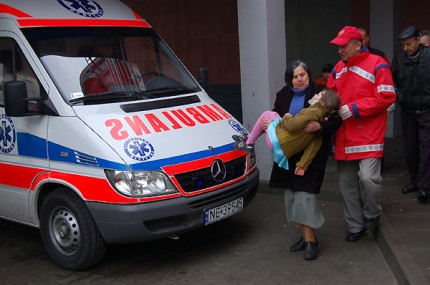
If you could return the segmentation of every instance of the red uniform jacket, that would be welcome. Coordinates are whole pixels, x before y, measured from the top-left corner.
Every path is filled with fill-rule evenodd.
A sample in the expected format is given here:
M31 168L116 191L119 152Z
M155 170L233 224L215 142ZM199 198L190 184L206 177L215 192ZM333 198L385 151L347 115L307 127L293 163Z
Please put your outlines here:
M365 51L351 58L347 62L339 61L336 65L326 86L336 91L341 99L341 105L347 105L353 116L343 121L341 126L337 131L335 147L335 160L355 160L376 157L382 157L387 118L387 108L395 101L396 96L391 71L388 64L381 57L371 54L367 51Z

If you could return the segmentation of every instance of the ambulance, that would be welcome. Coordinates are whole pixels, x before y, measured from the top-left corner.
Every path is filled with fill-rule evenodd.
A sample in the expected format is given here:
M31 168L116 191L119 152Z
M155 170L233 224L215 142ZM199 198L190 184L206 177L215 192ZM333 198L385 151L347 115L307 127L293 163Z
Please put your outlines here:
M240 122L214 101L190 74L168 46L143 18L120 1L114 0L1 0L0 5L0 191L0 218L39 228L46 251L55 263L62 267L73 270L82 270L93 266L101 260L109 244L132 243L177 236L182 233L206 226L236 214L251 202L258 188L259 174L254 153L233 148L233 135L246 135L247 131Z

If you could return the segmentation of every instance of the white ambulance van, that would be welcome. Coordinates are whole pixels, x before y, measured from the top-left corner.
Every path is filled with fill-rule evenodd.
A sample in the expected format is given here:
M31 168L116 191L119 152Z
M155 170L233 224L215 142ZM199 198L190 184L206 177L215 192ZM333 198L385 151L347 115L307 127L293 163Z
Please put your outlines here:
M208 225L239 212L254 198L258 185L259 175L254 154L234 149L232 135L248 133L240 123L209 97L160 37L145 20L118 0L1 0L0 5L0 210L1 218L39 228L43 242L50 257L60 266L74 270L82 270L96 264L103 257L107 244L138 242L168 237Z

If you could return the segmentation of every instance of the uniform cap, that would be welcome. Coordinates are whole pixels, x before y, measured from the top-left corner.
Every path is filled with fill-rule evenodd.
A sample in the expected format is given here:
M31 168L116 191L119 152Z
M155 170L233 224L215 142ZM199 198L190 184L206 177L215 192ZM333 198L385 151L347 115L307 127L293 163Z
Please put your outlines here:
M344 28L339 31L337 35L330 43L342 46L349 42L350 40L354 39L363 40L363 39L362 35L357 27L349 26L345 26Z
M398 40L401 40L406 39L412 37L418 37L419 35L419 33L415 26L410 25L412 26L408 26L403 29L398 36Z

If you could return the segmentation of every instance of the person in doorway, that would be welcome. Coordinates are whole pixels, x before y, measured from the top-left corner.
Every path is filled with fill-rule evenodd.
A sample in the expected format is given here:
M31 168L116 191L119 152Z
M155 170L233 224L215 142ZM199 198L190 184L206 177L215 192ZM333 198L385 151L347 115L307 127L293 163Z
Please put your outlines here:
M255 142L263 133L266 133L266 142L268 146L273 152L275 161L280 166L289 170L288 159L299 152L303 151L301 158L296 164L295 173L297 175L303 176L321 146L323 138L311 132L304 132L303 129L310 121L321 121L333 113L338 111L340 104L340 100L336 93L327 88L314 96L309 102L310 106L301 110L298 114L294 116L288 113L281 118L278 113L271 111L266 111L259 117L250 134L246 137L234 135L233 137L236 141L234 148L248 151L252 150ZM266 130L262 128L262 120L270 120L271 123Z
M398 96L397 101L401 108L401 119L407 167L410 178L409 184L402 188L402 193L409 193L418 191L418 198L420 202L425 203L429 202L430 176L430 71L430 48L420 44L420 39L418 31L414 26L408 26L402 30L398 37L403 51L394 58L392 66L393 77Z
M430 30L422 30L420 33L420 44L424 45L422 46L430 47Z
M390 62L388 58L384 52L378 49L374 48L370 46L370 37L366 29L362 28L359 28L359 30L363 38L363 42L364 46L368 49L371 54L373 54L377 55L381 57L388 63L390 63Z
M331 72L334 66L332 64L328 63L323 66L321 72L322 70L322 74L320 76L319 75L315 81L318 84L324 85L325 86L327 82Z
M379 225L379 217L382 211L379 203L382 179L381 174L381 157L383 156L384 142L387 120L387 109L395 101L396 97L391 71L387 62L381 57L370 53L364 45L362 35L357 27L347 26L338 32L337 36L330 42L338 47L338 52L340 56L340 60L336 65L329 79L327 86L337 92L343 103L338 113L342 119L342 124L336 134L335 153L335 158L338 162L340 191L344 202L344 216L349 230L344 241L353 242L360 240L366 230L376 231Z
M295 175L295 169L287 170L274 163L270 180L270 187L279 188L284 189L284 199L286 207L286 217L288 222L295 222L299 224L301 233L301 237L294 244L290 246L290 251L295 252L304 251L304 260L312 260L318 257L316 232L324 223L324 217L317 203L317 194L319 194L325 173L325 168L329 153L331 136L337 129L341 122L340 118L334 114L326 120L314 121L309 122L303 129L305 132L314 133L318 136L322 136L322 144L319 150L303 176ZM296 60L289 65L285 73L285 80L286 84L276 95L273 111L277 113L282 117L288 113L295 115L299 113L303 108L309 107L309 100L316 94L322 91L326 87L312 82L312 74L306 63L300 60ZM288 159L290 165L295 165L300 159L303 153L299 152ZM271 122L270 120L263 120L261 128L266 129Z

